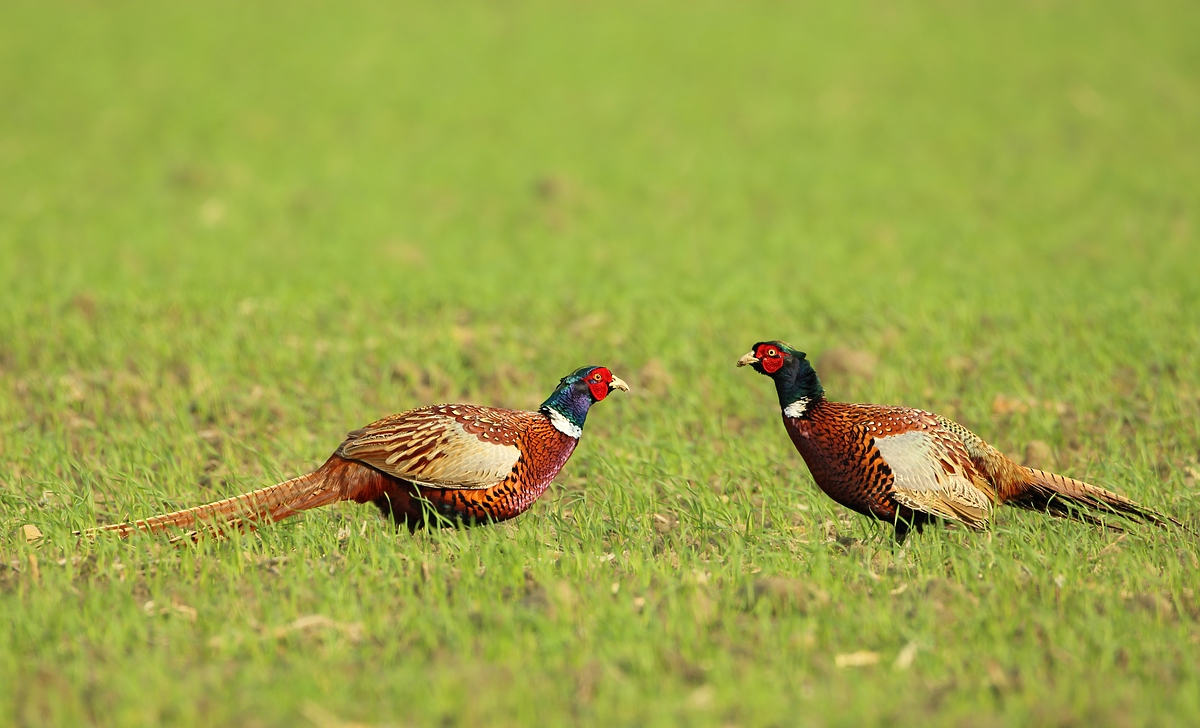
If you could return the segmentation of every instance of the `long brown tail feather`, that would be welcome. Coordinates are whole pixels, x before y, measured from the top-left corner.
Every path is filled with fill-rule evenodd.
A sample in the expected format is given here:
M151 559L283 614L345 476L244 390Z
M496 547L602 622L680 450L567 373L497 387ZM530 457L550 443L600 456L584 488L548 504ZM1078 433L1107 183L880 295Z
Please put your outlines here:
M1043 511L1055 516L1104 525L1115 530L1121 529L1098 518L1096 512L1116 513L1132 520L1163 526L1170 524L1191 531L1178 520L1141 505L1131 499L1084 482L1056 474L1025 467L1029 474L1027 486L1010 498L1005 499L1005 503L1032 510ZM1083 512L1082 508L1093 512Z
M153 534L171 530L194 530L193 534L182 537L194 539L197 532L212 531L218 534L224 533L224 526L235 523L243 526L260 522L274 522L304 510L333 503L343 499L340 489L329 485L323 469L275 485L207 504L145 519L99 527L84 531L83 536L113 531L124 539L137 532Z

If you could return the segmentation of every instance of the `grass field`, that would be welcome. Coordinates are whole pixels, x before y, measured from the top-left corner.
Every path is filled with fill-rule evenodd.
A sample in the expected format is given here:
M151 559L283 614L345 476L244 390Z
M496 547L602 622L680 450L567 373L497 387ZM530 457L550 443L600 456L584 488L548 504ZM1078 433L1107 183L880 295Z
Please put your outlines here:
M819 492L783 432L770 382L733 364L759 338L785 338L817 359L837 348L871 360L851 374L823 359L831 398L915 405L954 417L1018 459L1037 440L1057 471L1111 487L1194 524L1200 517L1200 6L1193 2L879 2L840 3L456 3L385 8L376 3L4 3L0 10L0 556L0 723L15 725L529 725L850 726L1195 725L1200 718L1200 565L1195 538L1138 528L1126 535L1003 509L988 534L935 529L896 549L884 529L835 506ZM581 446L549 492L521 519L486 529L396 534L373 510L349 504L314 512L231 541L175 549L159 538L78 543L71 530L202 502L292 477L321 463L347 431L389 413L444 400L533 408L564 374L585 363L607 364L634 389L593 409ZM37 524L45 538L27 545L22 525Z

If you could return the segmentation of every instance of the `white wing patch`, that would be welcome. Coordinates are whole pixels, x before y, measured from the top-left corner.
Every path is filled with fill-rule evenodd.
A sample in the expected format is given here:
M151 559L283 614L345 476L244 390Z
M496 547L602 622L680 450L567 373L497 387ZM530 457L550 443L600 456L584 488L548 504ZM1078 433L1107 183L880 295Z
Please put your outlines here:
M955 461L927 431L914 430L899 434L875 438L875 445L894 474L893 496L896 501L914 510L965 523L971 526L982 526L989 518L992 503L988 495L974 484Z
M421 427L397 433L390 437L362 443L349 442L342 448L343 456L361 461L391 475L423 486L471 489L485 489L503 482L511 473L521 454L517 446L485 441L467 431L454 417L435 415L426 418Z

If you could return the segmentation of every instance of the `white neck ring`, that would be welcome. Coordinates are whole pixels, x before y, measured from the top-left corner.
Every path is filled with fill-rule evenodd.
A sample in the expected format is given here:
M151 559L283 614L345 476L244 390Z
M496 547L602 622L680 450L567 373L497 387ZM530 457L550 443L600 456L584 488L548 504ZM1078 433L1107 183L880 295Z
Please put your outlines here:
M561 413L551 407L546 408L551 423L556 429L570 437L578 440L582 434L582 428L574 424Z
M807 398L801 398L786 406L783 410L784 416L792 418L799 418L807 411L810 400Z

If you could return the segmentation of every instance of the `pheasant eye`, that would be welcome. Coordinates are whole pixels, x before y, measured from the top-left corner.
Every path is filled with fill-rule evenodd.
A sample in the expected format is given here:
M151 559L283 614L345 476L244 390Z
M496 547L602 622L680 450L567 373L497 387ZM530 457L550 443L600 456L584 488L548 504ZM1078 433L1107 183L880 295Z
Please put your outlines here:
M767 354L769 357L773 357L777 356L777 351L773 348L768 350Z

